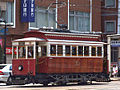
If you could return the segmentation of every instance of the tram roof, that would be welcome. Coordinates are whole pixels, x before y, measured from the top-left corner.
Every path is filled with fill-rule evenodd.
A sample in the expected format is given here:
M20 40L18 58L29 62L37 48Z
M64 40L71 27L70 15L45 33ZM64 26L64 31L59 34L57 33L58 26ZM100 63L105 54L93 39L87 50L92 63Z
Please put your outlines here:
M33 37L29 37L27 38L17 39L12 42L26 41L46 41L44 39Z

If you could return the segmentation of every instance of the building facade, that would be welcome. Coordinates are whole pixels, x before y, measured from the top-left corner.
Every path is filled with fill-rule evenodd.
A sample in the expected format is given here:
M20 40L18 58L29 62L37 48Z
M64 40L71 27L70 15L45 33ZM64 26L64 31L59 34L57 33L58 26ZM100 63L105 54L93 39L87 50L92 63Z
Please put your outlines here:
M60 28L60 25L63 24L67 25L67 28L72 31L74 32L85 33L97 33L101 34L102 38L102 41L108 42L107 41L106 35L111 34L115 34L119 33L118 27L119 25L118 10L119 7L118 0L35 0L35 16L35 21L33 22L23 22L21 21L22 17L21 16L22 4L20 3L24 2L23 6L24 5L25 6L27 2L27 0L0 0L0 18L1 18L7 21L7 24L10 26L7 26L7 43L6 47L7 51L7 63L11 63L11 41L17 38L19 38L23 37L24 33L25 32L31 30L37 30L40 28L46 28L44 27L51 28ZM4 29L4 24L2 23L1 27L0 25L1 32L0 33L1 39L4 43L4 33L3 35ZM34 1L34 0L28 0L32 2ZM26 9L23 10L26 11Z

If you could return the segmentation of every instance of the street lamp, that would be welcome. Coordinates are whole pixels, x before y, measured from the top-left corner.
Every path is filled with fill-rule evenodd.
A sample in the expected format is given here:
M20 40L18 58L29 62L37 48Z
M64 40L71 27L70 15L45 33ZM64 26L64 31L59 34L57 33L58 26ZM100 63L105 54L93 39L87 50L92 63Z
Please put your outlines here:
M1 24L3 22L5 24L4 37L4 56L3 54L4 58L4 64L6 64L6 30L7 28L6 21L2 19L0 19Z

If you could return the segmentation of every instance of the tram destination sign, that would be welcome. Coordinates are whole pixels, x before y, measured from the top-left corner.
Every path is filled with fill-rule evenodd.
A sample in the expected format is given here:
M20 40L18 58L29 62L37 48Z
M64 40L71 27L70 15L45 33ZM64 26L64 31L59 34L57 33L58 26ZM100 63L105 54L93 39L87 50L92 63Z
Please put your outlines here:
M34 22L35 20L35 0L21 0L21 22Z

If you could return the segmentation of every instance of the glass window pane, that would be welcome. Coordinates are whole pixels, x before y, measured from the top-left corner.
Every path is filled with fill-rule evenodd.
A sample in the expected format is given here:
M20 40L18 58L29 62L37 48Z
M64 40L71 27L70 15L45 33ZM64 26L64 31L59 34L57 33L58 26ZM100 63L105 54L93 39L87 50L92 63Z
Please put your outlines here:
M14 23L14 2L1 2L0 0L0 18L1 18L7 21L7 23Z
M89 46L84 46L84 56L89 56Z
M72 30L76 30L81 32L89 32L90 31L90 13L87 13L87 12L74 11L74 14L72 14L70 13L70 20L69 20L69 25L71 30L72 29ZM71 11L70 11L71 12Z
M50 54L56 56L56 45L51 45L50 48Z
M115 2L117 1L113 0L106 0L106 7L115 7Z
M26 52L26 48L23 46L19 46L18 49L19 50L18 54L18 58L25 58Z
M96 56L96 47L92 47L91 51L91 55L94 56Z
M15 60L16 56L16 48L17 50L16 46L13 46L13 57Z
M106 32L115 32L115 22L106 22Z
M69 21L70 26L69 24L70 30L74 30L74 17L72 16L70 16L70 23Z
M47 47L45 46L41 46L41 56L47 56Z
M77 53L77 47L76 46L72 46L72 55L75 55L76 57Z
M28 46L28 58L33 58L34 55L33 50L33 46Z
M97 47L97 56L102 56L102 47Z
M70 46L65 46L65 54L66 56L70 56Z
M45 26L46 27L55 27L56 22L55 21L55 11L52 9L51 8L48 12L45 8L37 7L35 9L35 22L31 22L30 25L30 27L41 28Z
M78 46L78 54L79 56L83 56L83 46Z
M63 46L62 45L58 45L57 48L57 54L58 56L62 56L63 54Z

